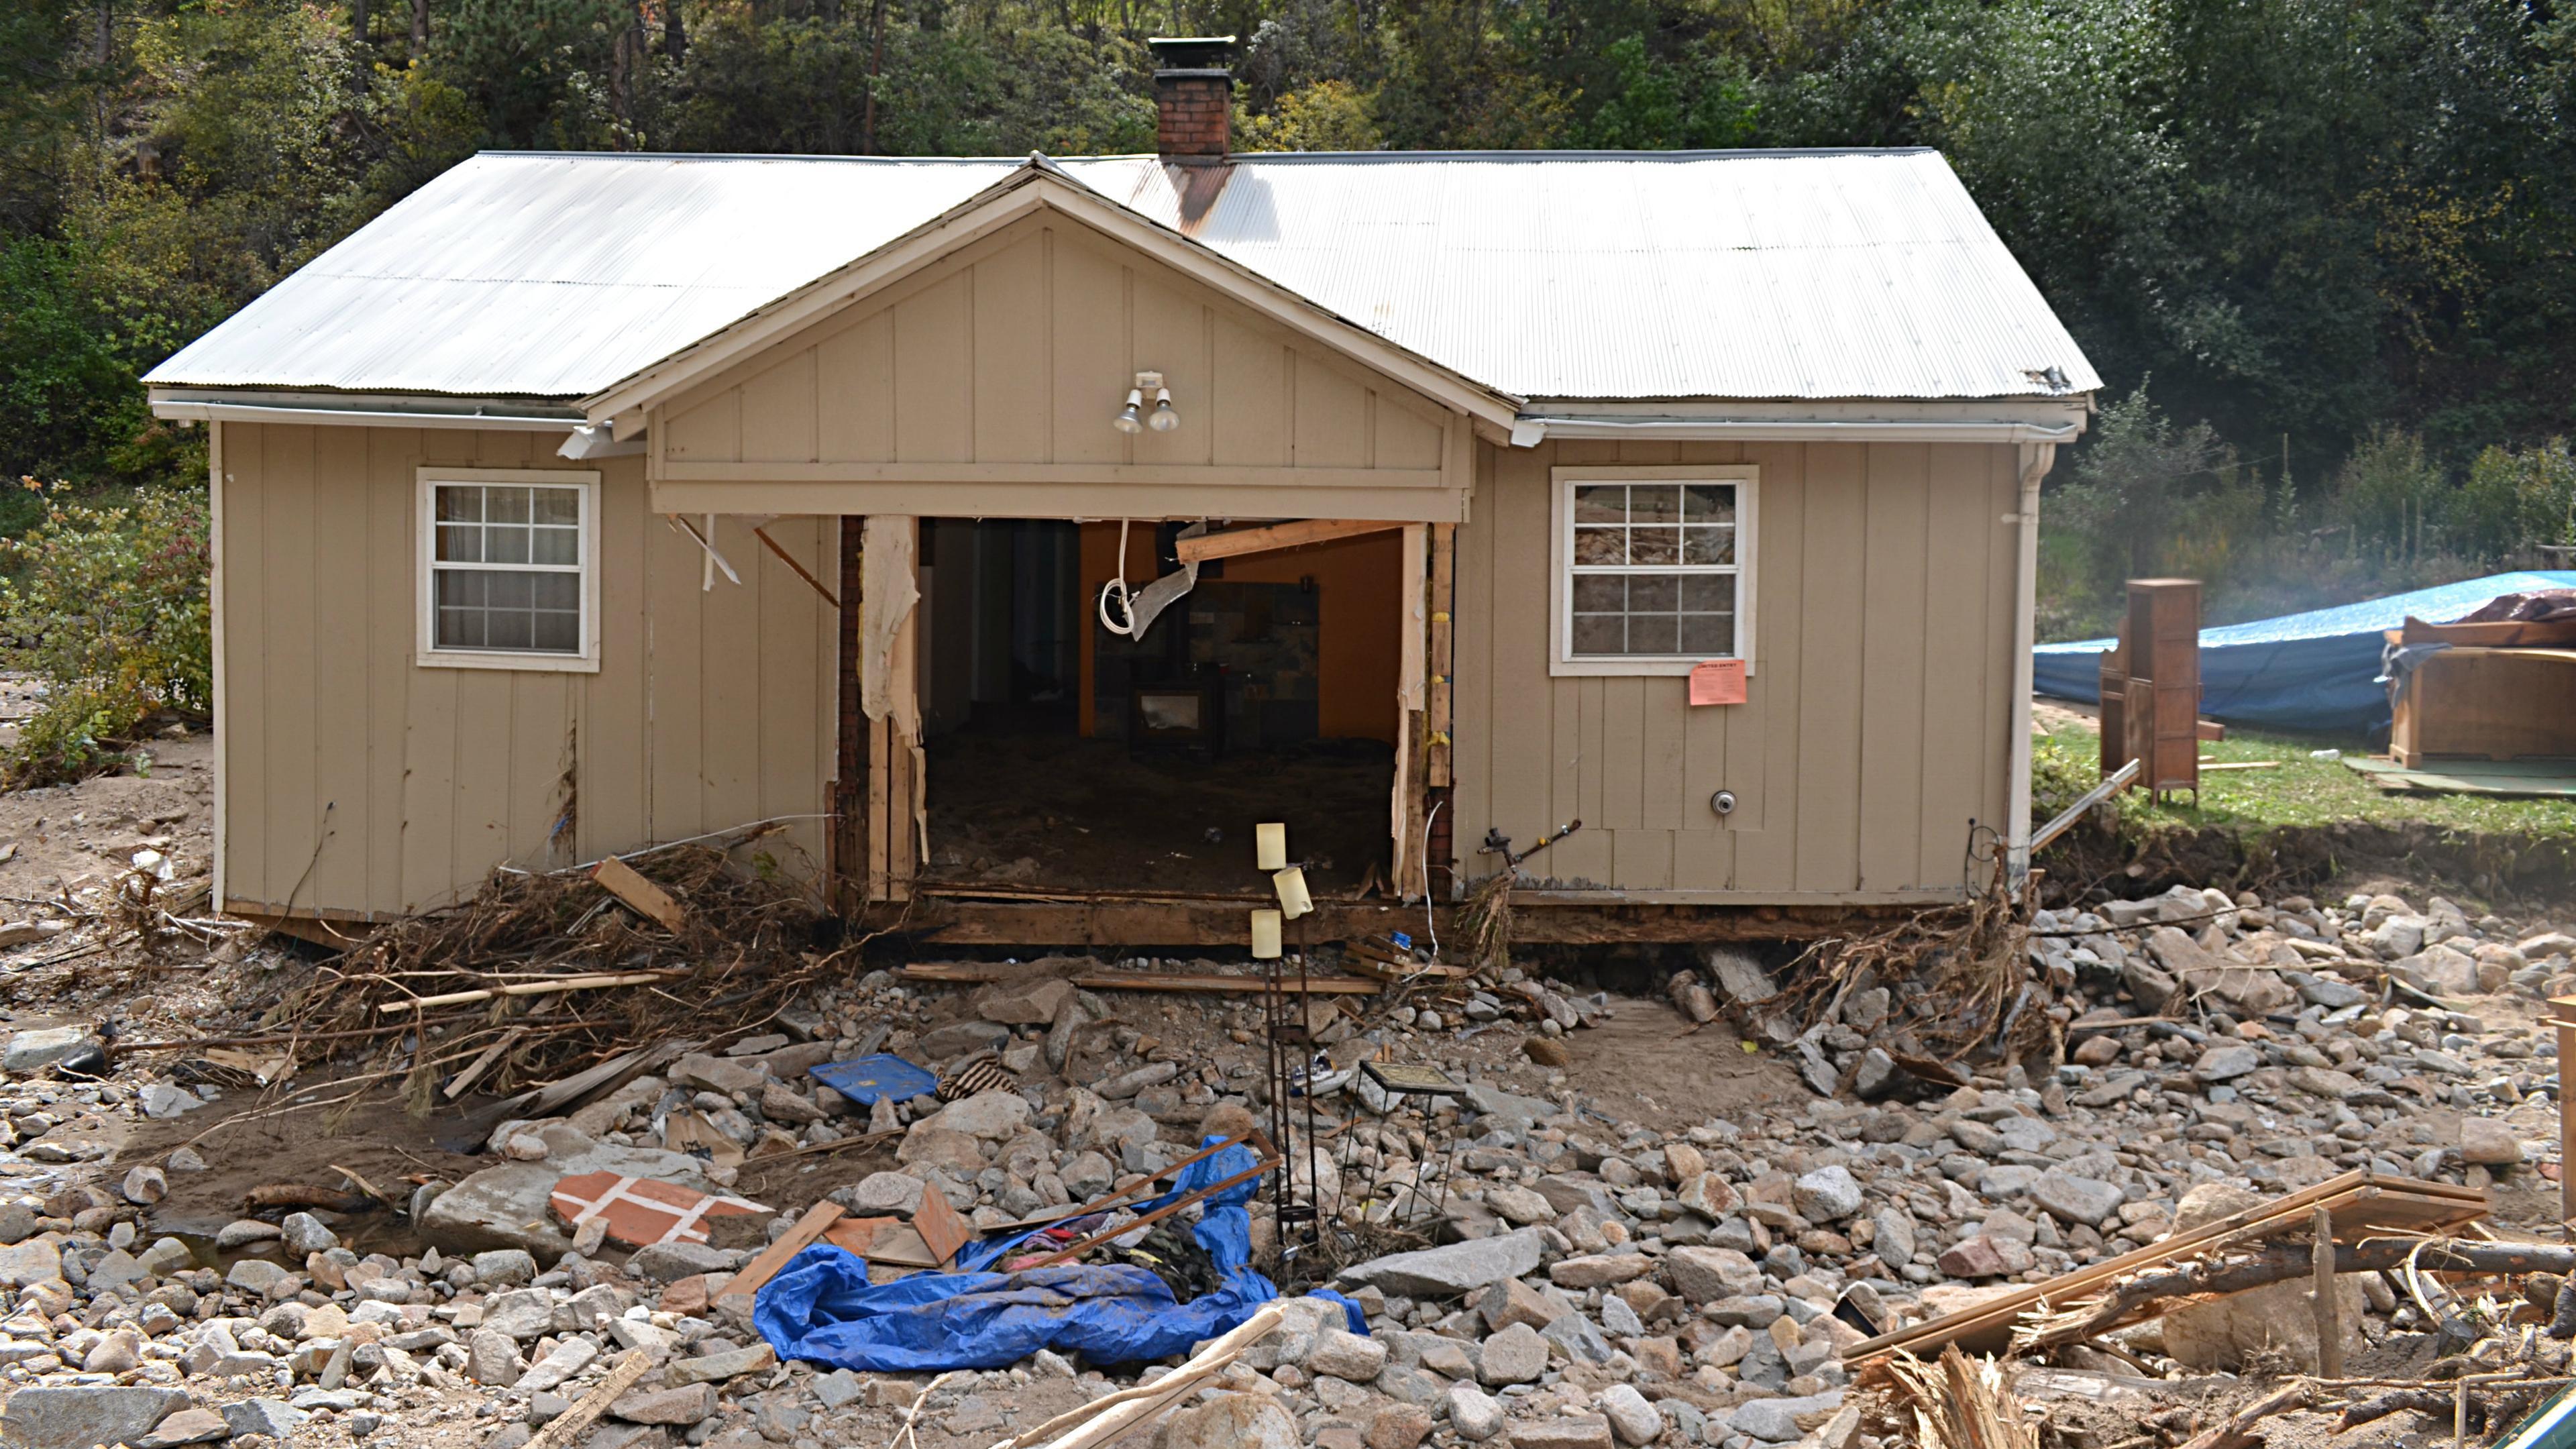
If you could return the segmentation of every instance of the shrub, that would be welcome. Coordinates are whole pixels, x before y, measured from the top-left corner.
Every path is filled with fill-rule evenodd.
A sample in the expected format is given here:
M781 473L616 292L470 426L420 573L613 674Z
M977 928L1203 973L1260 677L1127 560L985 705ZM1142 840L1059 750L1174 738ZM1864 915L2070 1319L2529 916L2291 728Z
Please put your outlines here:
M18 787L79 779L121 764L137 726L163 709L202 716L211 712L210 527L204 494L188 489L161 489L144 492L127 506L110 507L53 497L43 521L25 537L0 544L0 556L17 576L0 586L0 619L5 619L12 664L37 673L46 687L44 703L23 725L17 746L0 765L8 783ZM30 478L30 492L47 492Z

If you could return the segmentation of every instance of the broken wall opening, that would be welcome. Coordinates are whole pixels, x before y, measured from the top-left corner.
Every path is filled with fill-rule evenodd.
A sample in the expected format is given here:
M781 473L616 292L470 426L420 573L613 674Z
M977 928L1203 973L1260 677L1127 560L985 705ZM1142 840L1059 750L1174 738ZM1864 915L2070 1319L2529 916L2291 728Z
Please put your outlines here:
M1098 602L1103 584L1121 575L1133 590L1177 570L1177 523L1132 522L1121 574L1118 522L934 519L923 523L919 665L928 761L929 882L1092 892L1242 893L1260 884L1251 867L1252 823L1284 819L1317 894L1352 895L1389 874L1388 800L1395 776L1402 536L1392 529L1200 564L1197 582L1132 639L1103 625Z

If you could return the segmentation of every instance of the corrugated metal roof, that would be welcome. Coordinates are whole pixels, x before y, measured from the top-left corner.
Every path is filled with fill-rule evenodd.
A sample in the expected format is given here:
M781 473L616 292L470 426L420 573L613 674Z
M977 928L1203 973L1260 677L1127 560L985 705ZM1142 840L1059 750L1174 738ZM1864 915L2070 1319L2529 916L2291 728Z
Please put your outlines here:
M1974 398L2049 394L2032 374L2060 368L2066 393L2096 390L2100 380L1939 155L1926 151L1734 153L1398 153L1239 157L1210 203L1199 186L1186 206L1171 168L1150 157L1071 159L1058 164L1084 184L1406 349L1503 393L1551 399ZM448 171L152 372L154 384L389 391L495 397L579 397L594 393L958 206L1023 162L979 160L485 154Z

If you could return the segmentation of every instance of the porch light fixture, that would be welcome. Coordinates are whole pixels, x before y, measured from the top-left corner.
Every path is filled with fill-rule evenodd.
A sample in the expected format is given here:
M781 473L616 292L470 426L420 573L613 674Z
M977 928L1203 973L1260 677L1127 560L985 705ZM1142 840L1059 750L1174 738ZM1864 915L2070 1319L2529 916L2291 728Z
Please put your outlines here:
M1112 420L1113 426L1122 433L1133 435L1148 429L1158 432L1168 432L1178 428L1180 421L1162 374L1154 371L1140 371L1135 376L1135 384L1128 393L1123 408ZM1154 397L1150 413L1145 410L1147 392Z

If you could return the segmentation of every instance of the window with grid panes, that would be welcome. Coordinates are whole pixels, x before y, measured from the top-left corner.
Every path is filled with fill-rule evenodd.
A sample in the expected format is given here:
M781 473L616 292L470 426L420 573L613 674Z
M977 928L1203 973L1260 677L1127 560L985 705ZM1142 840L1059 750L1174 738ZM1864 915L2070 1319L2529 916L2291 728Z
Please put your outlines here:
M1740 595L1739 482L1733 481L1646 480L1573 482L1565 514L1568 605L1564 651L1570 660L1695 660L1740 656Z
M431 483L430 644L433 651L578 656L585 646L584 510L589 504L589 489L582 485L442 481Z

